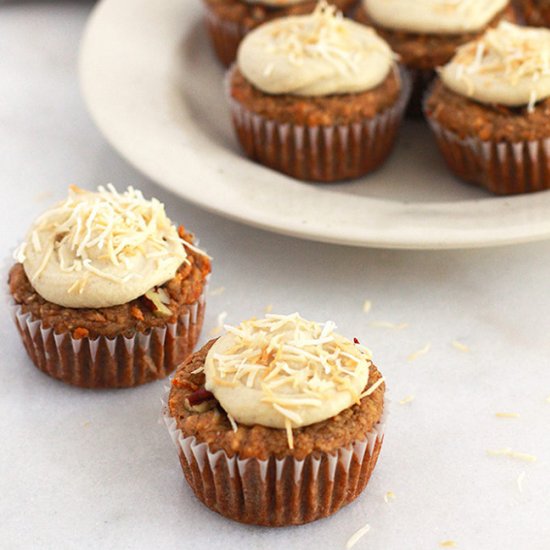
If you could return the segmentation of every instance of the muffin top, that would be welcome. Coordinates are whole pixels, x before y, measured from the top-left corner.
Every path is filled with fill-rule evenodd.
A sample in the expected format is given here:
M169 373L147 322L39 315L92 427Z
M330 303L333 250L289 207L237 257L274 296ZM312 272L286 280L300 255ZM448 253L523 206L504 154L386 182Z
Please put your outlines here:
M445 86L454 92L482 103L503 105L513 107L527 106L529 111L533 110L537 102L550 96L550 31L546 29L522 27L503 21L494 29L488 31L479 39L461 47L451 61L440 70L440 75Z
M474 32L484 28L493 18L509 4L509 0L362 0L365 11L376 24L386 28L418 33L439 34L458 34Z
M269 94L289 94L301 96L321 96L361 92L375 88L385 80L393 66L393 55L391 49L372 29L344 18L335 7L321 2L312 14L280 18L259 27L247 35L239 47L237 61L239 70L257 89Z
M97 192L86 191L75 186L70 186L68 198L47 211L34 222L25 240L16 252L15 257L21 263L34 289L45 299L60 306L74 308L104 308L126 303L144 294L152 288L172 279L187 257L185 246L192 246L180 238L178 231L166 215L164 205L155 199L146 200L140 192L131 187L119 194L111 184L106 187L99 187Z
M255 425L286 430L292 449L292 429L306 426L323 421L360 402L369 381L371 355L368 349L334 332L336 326L331 322L321 324L303 319L298 313L290 315L268 315L263 319L251 319L235 327L227 326L225 335L217 340L206 356L204 368L206 390L211 391L231 419L249 426Z

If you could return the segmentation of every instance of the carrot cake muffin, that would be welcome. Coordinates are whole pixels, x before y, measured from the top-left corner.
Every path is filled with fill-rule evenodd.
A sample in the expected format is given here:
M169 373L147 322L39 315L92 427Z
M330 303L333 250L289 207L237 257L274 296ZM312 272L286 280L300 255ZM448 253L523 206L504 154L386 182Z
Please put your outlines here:
M356 13L356 19L365 24L373 26L399 56L401 62L410 70L413 81L413 92L409 110L410 114L417 115L421 113L422 96L427 85L434 77L434 69L448 62L452 57L458 47L478 37L488 28L496 25L503 19L515 20L514 11L509 0L363 0Z
M321 3L312 15L284 18L266 24L248 34L239 49L238 62L228 73L228 91L235 129L244 152L253 160L298 179L321 182L330 182L358 177L378 168L391 152L408 98L409 84L396 67L391 50L372 30L343 17L333 6Z
M263 23L282 17L308 14L312 12L317 4L317 0L204 0L207 26L215 52L222 63L228 66L235 61L239 44L246 34ZM348 10L355 5L357 0L330 0L337 8L344 11Z
M453 60L441 69L439 77L427 99L425 107L426 115L435 133L439 147L450 169L462 179L485 187L496 194L524 193L550 188L550 64L550 30L522 27L504 22L478 40L460 48Z
M550 27L550 0L517 0L525 20L529 25L538 26Z
M193 244L193 236L182 227L176 228L166 215L164 205L155 199L146 200L140 192L131 188L120 194L110 185L91 192L72 186L67 199L47 211L34 222L26 239L15 253L17 262L9 272L9 286L16 324L30 358L39 369L60 380L80 387L129 387L165 377L192 352L202 325L204 310L203 294L210 269L210 259Z
M357 497L365 487L374 468L383 440L384 380L372 362L367 348L336 333L334 322L321 324L305 320L296 313L288 316L271 314L262 319L251 319L235 327L227 326L225 335L209 343L189 358L178 370L173 379L165 415L166 422L177 449L185 477L198 498L211 509L235 521L270 526L281 526L306 523L332 514Z

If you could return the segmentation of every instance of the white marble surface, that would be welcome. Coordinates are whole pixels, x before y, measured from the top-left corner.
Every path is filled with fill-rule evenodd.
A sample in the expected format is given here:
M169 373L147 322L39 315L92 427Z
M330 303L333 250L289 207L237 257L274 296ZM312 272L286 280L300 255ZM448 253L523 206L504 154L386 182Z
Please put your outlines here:
M549 276L550 243L463 252L392 252L363 250L298 241L238 225L190 207L143 178L112 152L86 116L76 84L76 58L79 36L91 5L86 2L10 1L0 5L0 166L2 193L1 249L7 254L22 235L29 221L51 202L62 197L69 182L92 186L109 181L122 185L133 184L165 201L172 217L194 229L216 261L212 288L225 287L225 293L210 297L203 341L223 310L231 323L261 312L268 303L283 313L297 310L314 319L335 319L342 332L370 344L387 379L394 405L380 462L366 492L352 505L330 519L299 528L272 530L234 525L198 504L183 481L176 454L163 425L158 423L163 382L127 391L92 392L70 388L41 374L29 364L6 312L0 321L0 549L68 548L261 549L343 548L350 535L368 522L372 528L355 549L437 549L443 540L454 540L459 549L550 549L550 402ZM487 455L486 450L508 448L538 456L536 463ZM371 327L378 319L410 324L401 332ZM413 363L407 356L431 341L431 351ZM497 419L495 412L519 412L518 419ZM468 345L470 353L461 352L450 345L454 339ZM370 314L361 311L364 299L373 301ZM414 402L399 406L400 399L414 394ZM396 499L386 504L385 492L394 491ZM516 480L524 471L522 493Z

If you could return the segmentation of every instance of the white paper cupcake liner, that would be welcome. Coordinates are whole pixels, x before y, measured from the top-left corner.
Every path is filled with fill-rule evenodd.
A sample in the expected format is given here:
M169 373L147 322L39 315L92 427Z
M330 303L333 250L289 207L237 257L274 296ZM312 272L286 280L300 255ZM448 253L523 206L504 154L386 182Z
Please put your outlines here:
M177 427L176 421L169 415L168 408L164 406L164 420L177 451L184 474L195 495L209 508L231 519L244 523L268 526L300 525L331 515L356 498L365 488L375 466L384 438L384 428L387 416L387 402L382 418L364 440L355 442L348 448L343 448L334 453L315 453L300 461L290 456L280 459L273 457L265 460L253 459L242 459L237 456L229 457L222 449L212 453L206 443L201 443L193 436L185 437Z
M265 117L249 110L230 95L230 78L234 69L229 69L226 78L226 89L234 126L240 145L248 157L266 166L300 180L319 182L331 182L357 178L378 168L386 159L391 152L396 139L401 121L410 96L410 76L404 71L400 71L403 90L400 97L394 106L373 117L355 123L332 126L308 126L279 122Z
M7 293L8 306L27 353L36 367L50 376L72 385L87 388L116 388L131 387L166 377L191 354L200 334L204 317L206 284L202 294L197 301L187 306L186 310L180 314L176 322L152 328L146 333L137 333L130 337L121 335L111 338L103 336L95 337L74 338L71 332L56 333L52 327L45 326L41 319L35 319L30 312L25 312L22 306L14 302L11 294Z
M463 138L442 126L435 120L427 116L431 128L435 136L440 151L450 170L463 180L485 188L495 194L504 195L534 192L550 189L550 139L545 139L520 142L502 142L486 141L473 137Z

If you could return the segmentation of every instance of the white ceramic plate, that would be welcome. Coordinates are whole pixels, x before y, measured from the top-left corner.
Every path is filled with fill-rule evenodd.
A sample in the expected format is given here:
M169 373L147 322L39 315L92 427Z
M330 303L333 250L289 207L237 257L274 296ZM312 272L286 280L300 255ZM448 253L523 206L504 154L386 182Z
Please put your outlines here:
M262 228L303 238L361 246L396 248L463 248L508 244L550 238L550 192L507 198L495 198L450 176L439 157L428 129L420 122L406 124L396 151L382 170L358 181L331 185L314 185L296 181L255 164L242 156L234 139L223 91L223 70L213 57L202 24L199 0L103 0L96 8L89 22L82 44L80 70L83 94L92 116L110 143L131 163L152 179L183 198L214 212Z

